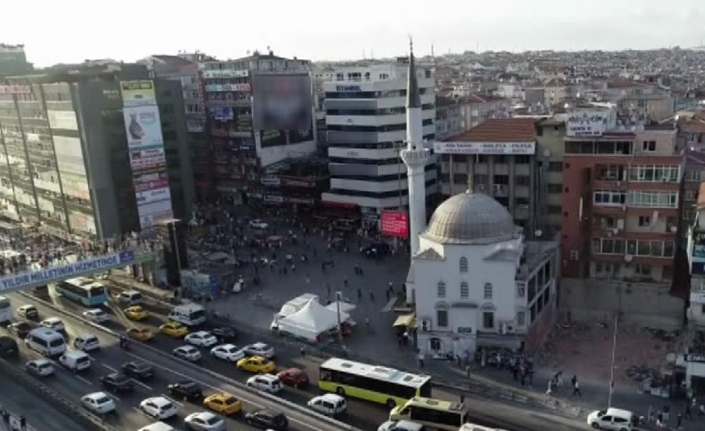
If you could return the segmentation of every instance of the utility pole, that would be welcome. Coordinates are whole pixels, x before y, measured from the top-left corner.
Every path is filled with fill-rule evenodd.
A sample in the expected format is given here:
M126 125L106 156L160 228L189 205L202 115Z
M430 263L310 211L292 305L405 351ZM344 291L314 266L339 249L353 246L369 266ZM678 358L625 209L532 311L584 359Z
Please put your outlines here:
M612 398L614 391L615 384L614 379L615 363L616 349L617 341L618 319L618 315L615 313L614 320L613 335L613 339L611 355L610 380L609 394L608 399L608 408L611 408Z

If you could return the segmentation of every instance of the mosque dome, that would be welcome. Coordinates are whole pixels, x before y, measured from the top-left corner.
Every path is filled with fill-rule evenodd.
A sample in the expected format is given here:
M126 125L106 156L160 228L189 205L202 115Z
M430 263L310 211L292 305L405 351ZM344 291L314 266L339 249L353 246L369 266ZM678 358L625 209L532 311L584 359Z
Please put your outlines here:
M488 195L481 193L474 193L469 191L451 197L437 207L432 216L427 229L422 235L425 239L438 243L447 244L489 244L512 239L518 236L518 229L515 225L512 217L505 207Z

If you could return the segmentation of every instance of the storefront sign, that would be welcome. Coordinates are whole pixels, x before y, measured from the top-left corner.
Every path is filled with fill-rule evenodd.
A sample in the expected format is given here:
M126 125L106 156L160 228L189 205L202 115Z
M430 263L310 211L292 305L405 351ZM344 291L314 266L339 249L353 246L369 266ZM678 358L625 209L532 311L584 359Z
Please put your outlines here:
M687 355L686 356L686 361L689 362L694 362L705 363L705 356L701 355L697 355L689 354Z
M458 327L457 333L472 333L473 331L471 327Z
M294 204L313 205L314 201L314 199L310 198L286 197L286 202Z
M251 90L250 84L246 83L240 83L238 84L209 84L205 86L206 91L217 92L250 92Z
M203 72L203 76L208 79L211 78L227 78L246 77L250 74L248 70L207 70Z
M298 180L282 179L281 182L282 185L288 187L295 187L314 188L315 186L315 182L309 181Z
M284 202L284 198L282 196L274 195L266 195L265 194L264 199L265 202L282 203Z
M0 94L31 94L31 86L15 85L6 85L0 86Z
M336 86L336 91L339 92L358 92L362 91L360 86L358 85L338 85L340 86Z
M279 186L280 184L280 179L276 177L265 177L260 180L261 184L267 186Z
M434 152L441 154L467 154L490 155L535 155L535 142L516 142L504 143L482 142L434 142Z
M166 166L165 152L163 147L159 148L155 148L143 150L131 151L130 162L133 172L164 167Z
M408 216L406 212L400 211L383 211L381 217L382 227L381 225L382 234L384 235L396 237L407 238L409 234L408 229Z
M171 199L170 198L170 189L167 187L158 189L139 192L137 192L136 197L137 202L138 206Z

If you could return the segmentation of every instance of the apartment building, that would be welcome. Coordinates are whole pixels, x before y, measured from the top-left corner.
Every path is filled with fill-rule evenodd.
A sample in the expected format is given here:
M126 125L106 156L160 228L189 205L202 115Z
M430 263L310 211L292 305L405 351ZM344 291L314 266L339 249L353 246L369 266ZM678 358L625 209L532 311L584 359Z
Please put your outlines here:
M507 119L489 119L464 133L434 144L435 153L440 155L441 164L440 175L440 192L443 197L449 197L462 192L471 187L474 191L489 194L508 209L514 218L515 224L524 228L524 234L531 239L535 236L540 226L538 218L539 210L544 204L544 197L540 192L536 152L536 144L537 140L536 125L537 120L529 118L511 118Z
M566 125L564 116L554 116L556 117L538 120L536 124L536 148L537 167L536 172L538 177L537 185L540 195L544 196L543 203L537 210L539 220L538 229L542 230L545 238L553 238L561 229L563 219L562 212L563 179L562 174L565 149L564 139L566 135Z
M687 241L687 252L689 263L690 284L689 301L689 306L687 312L687 316L690 326L700 330L705 329L705 181L699 185L700 195L694 208L695 214L693 223L688 228Z
M398 153L406 142L406 102L409 61L405 57L395 63L335 69L333 80L324 83L330 179L330 192L323 193L322 201L328 205L357 208L366 222L375 223L384 209L405 209L408 204L408 187L405 166ZM435 81L430 69L415 68L422 106L423 138L430 143L435 139L436 104L434 91ZM426 168L427 196L436 193L436 181L435 158Z
M202 72L204 83L204 101L206 109L206 126L210 155L198 169L207 170L212 179L218 200L236 203L247 203L251 200L261 202L267 194L262 181L273 174L275 168L288 169L287 160L310 156L316 152L316 147L310 61L276 56L273 52L263 53L256 51L250 56L233 60L204 62ZM283 195L273 198L272 204L286 202L289 197Z
M33 70L33 65L27 61L24 45L13 45L0 43L0 77L7 76L21 75L29 73Z
M0 88L0 200L3 216L18 221L35 224L50 234L83 238L103 238L151 227L161 219L190 217L192 211L193 187L180 86L175 82L148 79L148 70L142 65L112 64L108 66L73 67L41 75L8 78Z

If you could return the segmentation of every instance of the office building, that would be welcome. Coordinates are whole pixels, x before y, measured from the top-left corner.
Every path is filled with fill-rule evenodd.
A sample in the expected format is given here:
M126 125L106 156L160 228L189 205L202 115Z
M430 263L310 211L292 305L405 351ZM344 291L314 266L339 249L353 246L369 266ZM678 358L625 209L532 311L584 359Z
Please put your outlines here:
M33 68L33 65L27 61L24 49L24 45L12 45L0 43L0 78L2 77L27 74L31 72Z
M323 194L322 199L326 205L354 208L368 223L376 223L384 209L400 209L405 211L408 204L407 170L399 155L400 150L406 143L406 110L408 59L404 58L393 64L384 64L336 69L332 75L332 80L324 83L329 166L331 178L330 191ZM434 88L435 83L430 69L416 68L416 73L420 96L423 140L429 149L436 133L435 122L436 114ZM426 191L429 196L437 192L435 158L433 155L425 169Z
M17 221L36 224L51 234L93 238L103 238L148 228L161 219L188 217L192 213L193 190L180 85L176 82L147 79L149 75L144 66L113 64L100 66L94 64L56 69L45 75L8 78L0 88L0 201L3 215Z
M302 204L294 190L287 195L288 188L280 189L281 194L269 201L264 200L268 194L264 183L279 170L290 172L304 172L291 167L288 161L312 156L316 151L311 74L311 66L309 60L291 59L275 56L273 52L262 54L256 51L251 56L233 60L204 62L202 72L204 83L204 100L206 108L206 131L211 153L206 166L199 161L197 171L207 168L218 199L226 202L243 203Z

